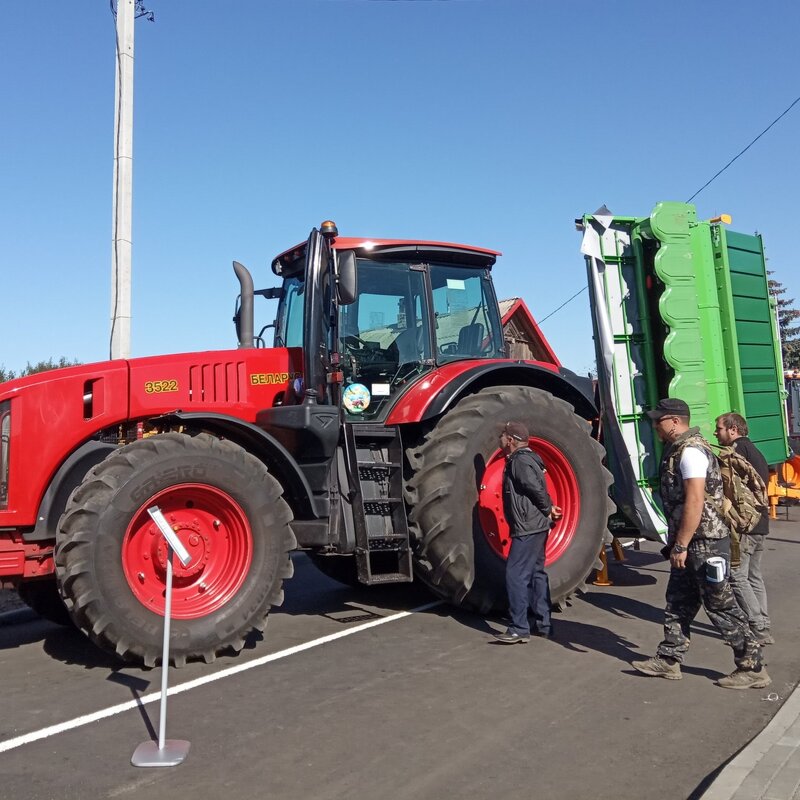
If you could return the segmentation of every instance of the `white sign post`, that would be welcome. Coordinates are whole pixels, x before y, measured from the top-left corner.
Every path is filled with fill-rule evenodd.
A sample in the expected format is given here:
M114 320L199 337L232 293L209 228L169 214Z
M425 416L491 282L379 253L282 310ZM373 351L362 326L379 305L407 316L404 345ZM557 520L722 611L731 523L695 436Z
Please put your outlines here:
M141 743L136 749L131 759L132 765L139 767L165 767L178 765L185 759L190 747L190 741L165 739L167 710L170 628L172 599L172 584L173 576L172 559L173 551L185 568L191 561L191 556L156 505L147 509L148 513L166 540L167 546L163 649L162 654L162 673L158 743L151 740Z

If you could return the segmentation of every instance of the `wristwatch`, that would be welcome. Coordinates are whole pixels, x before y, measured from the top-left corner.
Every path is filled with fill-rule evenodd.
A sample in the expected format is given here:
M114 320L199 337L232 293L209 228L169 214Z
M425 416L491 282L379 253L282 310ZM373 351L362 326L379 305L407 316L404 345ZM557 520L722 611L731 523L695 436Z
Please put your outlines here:
M673 546L672 551L677 554L686 553L688 549L686 546L678 545L680 544L676 544L674 545Z

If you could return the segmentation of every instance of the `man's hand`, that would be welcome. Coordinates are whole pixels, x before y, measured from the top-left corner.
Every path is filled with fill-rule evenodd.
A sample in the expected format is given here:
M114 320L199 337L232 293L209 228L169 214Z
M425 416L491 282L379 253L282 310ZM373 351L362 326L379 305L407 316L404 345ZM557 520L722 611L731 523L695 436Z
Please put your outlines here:
M549 517L554 521L557 521L562 518L563 514L562 508L553 504Z
M685 567L687 556L687 552L677 553L673 550L670 555L670 562L672 567L679 569L684 569Z

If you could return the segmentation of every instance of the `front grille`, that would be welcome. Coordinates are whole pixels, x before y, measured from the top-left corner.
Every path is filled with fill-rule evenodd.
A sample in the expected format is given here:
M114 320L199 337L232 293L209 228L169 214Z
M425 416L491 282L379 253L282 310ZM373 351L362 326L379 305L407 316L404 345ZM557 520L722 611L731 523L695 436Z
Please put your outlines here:
M194 403L236 403L243 402L245 395L244 391L245 365L243 361L200 364L191 366L189 370L189 402Z

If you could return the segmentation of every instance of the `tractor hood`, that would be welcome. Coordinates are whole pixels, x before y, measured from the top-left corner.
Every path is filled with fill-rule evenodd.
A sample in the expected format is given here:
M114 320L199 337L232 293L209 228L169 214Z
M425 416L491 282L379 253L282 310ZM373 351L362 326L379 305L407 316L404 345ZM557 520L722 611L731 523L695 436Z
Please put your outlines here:
M0 414L3 418L4 458L8 474L6 496L0 511L0 526L34 524L41 495L66 455L90 440L122 442L136 436L137 424L178 410L230 416L254 424L258 411L290 401L295 381L302 376L302 350L295 348L254 349L215 351L102 362L49 371L0 384Z

